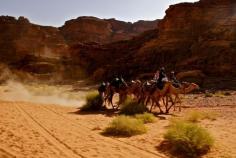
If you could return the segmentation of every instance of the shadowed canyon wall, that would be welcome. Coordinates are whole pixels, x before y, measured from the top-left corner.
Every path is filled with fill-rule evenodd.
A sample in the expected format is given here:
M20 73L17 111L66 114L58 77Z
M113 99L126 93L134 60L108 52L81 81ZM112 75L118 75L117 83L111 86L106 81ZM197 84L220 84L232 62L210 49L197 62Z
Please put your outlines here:
M29 73L33 75L39 75L40 79L52 77L59 80L66 77L69 79L71 78L84 77L86 73L79 65L73 65L69 55L69 49L73 44L90 42L97 43L107 43L112 41L127 40L141 33L146 30L156 28L158 20L154 21L139 21L133 24L115 20L116 19L100 19L93 17L79 17L79 18L67 21L63 26L59 28L47 26L42 26L30 23L28 19L23 17L16 18L8 16L0 16L0 62L9 66L11 69Z
M139 21L133 24L111 19L104 20L93 17L81 17L67 21L61 28L48 27L31 24L28 20L22 17L18 19L11 17L0 17L0 53L1 61L18 70L40 73L48 72L60 72L62 78L74 78L84 73L96 80L110 79L116 75L122 75L126 78L141 78L146 75L150 78L159 67L165 66L168 71L173 70L179 72L188 71L197 72L194 77L206 77L204 85L214 81L216 84L223 83L227 80L235 82L236 72L236 1L232 0L200 0L199 2L191 3L182 3L170 6L166 11L165 19L153 21Z
M163 20L160 21L156 29L131 40L127 42L118 42L101 46L95 44L92 46L82 45L78 45L72 49L73 56L80 56L80 60L88 60L93 61L93 64L85 65L88 70L94 73L95 77L93 78L110 78L110 75L118 74L122 74L128 77L140 76L142 74L155 72L160 66L165 66L169 70L174 70L178 72L193 70L199 70L201 73L209 78L213 77L224 78L231 78L236 76L236 20L236 1L230 0L200 0L199 2L191 3L182 3L170 6L166 11L166 15ZM97 57L98 54L109 59L108 61L104 59Z

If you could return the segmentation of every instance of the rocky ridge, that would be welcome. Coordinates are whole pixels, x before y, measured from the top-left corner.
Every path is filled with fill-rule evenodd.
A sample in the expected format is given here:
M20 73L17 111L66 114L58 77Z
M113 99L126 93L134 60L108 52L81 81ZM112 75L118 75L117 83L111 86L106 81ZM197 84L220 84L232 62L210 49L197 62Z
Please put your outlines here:
M110 56L113 60L107 63L99 61L98 63L106 63L98 65L100 67L93 69L94 75L102 76L108 78L117 73L125 74L129 79L129 76L138 76L145 73L152 73L161 66L165 66L168 71L173 70L179 72L183 71L196 70L201 71L207 78L219 78L219 80L228 78L231 80L236 77L236 23L236 2L232 0L200 0L199 2L191 3L182 3L170 6L167 10L164 19L159 22L156 29L148 33L154 35L152 36L141 35L137 38L141 43L134 39L127 42L123 42L105 45L101 48L107 48L103 50L99 49L98 51L101 56L105 55L111 52ZM85 47L79 45L77 49L73 49L73 52L80 54L87 51ZM117 50L112 47L120 48L120 55L113 56ZM92 50L91 46L89 50L95 54L97 49Z

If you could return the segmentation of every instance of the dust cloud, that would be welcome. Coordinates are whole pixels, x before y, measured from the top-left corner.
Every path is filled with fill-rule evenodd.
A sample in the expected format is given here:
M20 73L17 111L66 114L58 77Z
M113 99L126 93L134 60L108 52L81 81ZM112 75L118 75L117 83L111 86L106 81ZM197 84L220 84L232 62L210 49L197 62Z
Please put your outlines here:
M72 92L70 86L59 86L51 85L51 86L43 84L25 84L12 80L8 80L6 83L0 86L0 100L9 101L21 101L37 103L44 104L51 104L67 106L75 106L80 107L83 103L84 105L85 92Z

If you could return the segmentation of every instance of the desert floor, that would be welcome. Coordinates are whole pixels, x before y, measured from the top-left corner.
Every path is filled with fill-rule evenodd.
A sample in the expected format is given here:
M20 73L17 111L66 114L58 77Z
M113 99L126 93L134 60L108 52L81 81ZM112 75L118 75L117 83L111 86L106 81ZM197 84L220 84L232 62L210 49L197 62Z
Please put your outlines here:
M1 97L0 106L0 157L15 157L19 158L34 157L51 158L67 157L71 158L78 157L102 157L106 158L119 157L145 157L149 158L154 157L172 157L167 153L160 150L160 145L163 140L163 135L167 130L170 118L175 117L182 117L188 112L192 110L211 111L218 113L217 119L213 121L209 120L204 120L199 123L203 127L207 128L214 137L216 141L214 146L208 154L203 156L207 158L236 158L236 93L230 91L231 95L227 96L219 94L206 98L204 94L193 94L185 96L183 103L184 107L181 112L173 112L172 110L170 115L156 115L156 123L147 124L148 130L146 134L123 138L118 137L107 137L99 134L117 114L110 112L86 113L80 113L77 105L65 106L53 104L37 103L32 103L28 101L5 101ZM0 91L2 94L9 91Z

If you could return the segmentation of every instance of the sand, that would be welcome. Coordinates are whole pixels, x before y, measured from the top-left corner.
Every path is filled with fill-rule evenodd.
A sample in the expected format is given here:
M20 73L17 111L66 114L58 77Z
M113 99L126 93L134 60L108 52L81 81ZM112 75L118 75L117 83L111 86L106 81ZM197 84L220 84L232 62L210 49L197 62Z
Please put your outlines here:
M0 158L4 157L8 158L15 157L19 158L36 157L47 157L54 158L67 157L71 158L82 157L112 157L110 158L124 157L131 158L129 157L155 158L170 157L169 153L164 153L157 148L163 140L163 135L167 130L170 117L183 117L185 113L191 110L196 109L204 111L213 111L219 114L216 121L205 120L198 124L209 130L215 138L216 142L214 146L208 154L203 156L207 158L236 158L236 104L235 100L236 96L235 93L230 96L225 96L206 98L202 95L188 95L185 99L183 104L185 108L180 112L175 112L171 111L172 115L162 115L157 117L155 123L147 124L148 130L146 134L123 138L111 137L107 137L100 134L101 132L116 115L111 113L79 113L77 106L62 106L16 101L0 101Z

